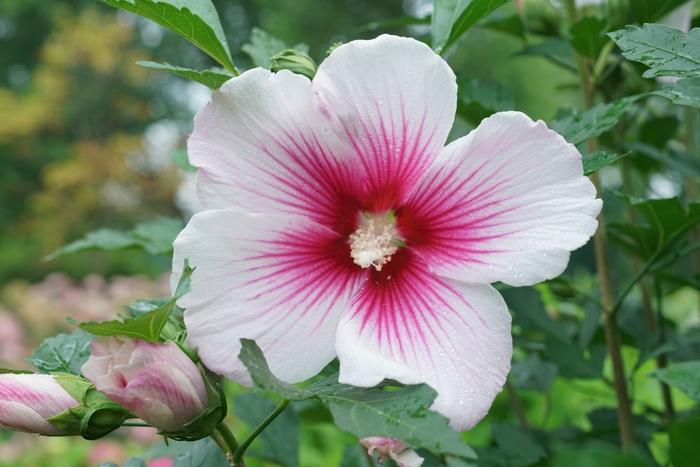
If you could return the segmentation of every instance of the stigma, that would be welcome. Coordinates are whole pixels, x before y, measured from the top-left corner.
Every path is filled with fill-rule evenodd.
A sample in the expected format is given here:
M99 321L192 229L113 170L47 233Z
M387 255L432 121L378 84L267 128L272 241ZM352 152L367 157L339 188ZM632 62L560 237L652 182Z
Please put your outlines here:
M356 231L349 236L349 240L353 262L363 268L374 267L377 271L381 271L384 265L390 261L392 256L402 243L397 231L394 213L390 211L382 214L362 214L360 224Z

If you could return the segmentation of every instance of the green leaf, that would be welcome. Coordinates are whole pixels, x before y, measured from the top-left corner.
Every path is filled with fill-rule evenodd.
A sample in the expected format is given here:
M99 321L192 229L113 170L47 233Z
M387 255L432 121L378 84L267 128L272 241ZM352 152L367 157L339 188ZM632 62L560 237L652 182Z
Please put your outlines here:
M571 38L571 44L575 50L579 52L580 54L589 58L595 59L607 41L607 38L604 33L607 29L607 21L595 16L585 16L572 25L570 30Z
M643 96L637 95L623 98L613 102L599 104L585 111L573 113L559 117L551 124L551 128L559 133L572 144L577 145L582 143L591 138L596 137L614 127L629 109L631 105Z
M458 435L449 425L447 418L429 410L437 394L433 389L426 385L406 386L390 391L379 388L364 389L338 383L336 373L303 389L281 381L272 374L261 351L254 341L247 339L241 339L242 348L239 357L250 373L255 384L262 389L273 391L285 398L295 400L306 399L316 397L328 406L338 427L359 437L380 436L399 438L414 448L423 448L440 453L452 454L464 457L475 457L474 453L469 446L463 443Z
M653 94L667 99L677 105L691 107L700 108L700 78L684 78L673 84L665 86L661 89L652 93Z
M631 246L631 252L637 256L649 260L654 254L658 258L662 258L665 254L677 255L676 246L685 239L689 230L700 223L700 205L693 203L686 209L680 199L676 198L667 198L669 199L635 200L630 201L630 207L640 214L647 224L645 225L640 222L634 225L622 226L618 224L612 224L611 235L614 239Z
M153 255L166 255L172 253L172 242L183 227L183 223L180 219L160 217L154 220L145 222L138 225L130 231L120 231L112 229L101 229L89 233L83 238L70 243L58 249L45 257L46 262L62 256L79 252L96 250L103 251L113 251L131 248L140 248Z
M138 61L137 64L145 68L157 70L167 71L180 77L201 83L212 89L218 89L224 83L233 77L233 76L224 70L215 68L207 70L195 70L184 67L177 66L166 63L160 63L149 61Z
M433 48L437 53L441 53L454 43L470 28L482 18L488 15L509 1L507 0L435 0L433 6L433 13L431 23L431 35Z
M433 389L426 385L404 386L394 391L378 389L369 389L349 388L333 394L324 394L319 397L329 408L338 427L353 434L358 437L379 436L398 438L414 448L423 448L439 453L446 453L464 457L475 458L475 454L469 446L464 443L456 432L450 428L446 417L429 410L437 394Z
M687 34L671 27L658 24L644 24L641 28L636 26L628 26L624 29L613 32L608 35L620 48L624 57L630 60L640 62L650 68L642 75L646 78L661 76L695 77L700 76L700 29L693 29Z
M485 450L479 452L479 466L489 467L494 466L523 467L532 465L546 457L547 453L535 438L531 432L510 424L502 423L495 423L491 425L491 430L495 445Z
M555 443L552 449L552 454L546 465L550 467L643 467L651 467L657 464L650 462L647 456L636 447L631 447L622 452L619 447L598 441L590 441L583 443L580 442L572 444Z
M190 163L186 149L177 149L171 155L173 164L187 173L195 173L198 169Z
M493 81L484 81L474 78L470 78L463 76L458 76L458 113L473 124L477 124L484 118L496 112L510 110L514 109L515 105L513 96L509 89L497 82Z
M631 153L619 154L612 154L604 150L600 150L591 154L584 156L582 161L583 163L584 174L589 175L596 172L604 167L612 164L625 157Z
M173 467L230 467L230 465L221 449L210 437L207 437L189 444L189 449L176 457L174 462Z
M284 50L291 48L303 53L308 53L308 47L304 44L298 44L293 47L289 47L284 41L274 36L259 28L255 27L252 31L249 43L245 44L241 47L242 51L248 54L256 67L270 68L272 63L271 58Z
M294 410L289 406L285 411L280 414L262 433L259 438L262 445L262 452L249 451L247 454L269 460L286 467L297 467L299 454L299 419ZM267 397L257 394L248 393L236 395L234 401L234 414L241 419L252 429L256 427L276 408L276 404Z
M570 43L565 40L558 38L547 40L534 44L528 46L516 53L517 56L529 56L542 57L557 66L574 73L579 73L574 60L574 51Z
M195 45L214 59L228 70L235 70L222 26L215 8L210 0L199 0L195 1L183 0L103 0L110 6L131 12L149 19L181 36Z
M676 363L666 368L656 370L653 374L653 376L665 383L678 388L692 399L696 401L700 402L700 360L678 363Z
M151 342L156 342L161 340L161 334L175 306L177 300L186 293L189 289L190 280L193 269L186 264L184 269L174 296L170 300L166 301L161 305L136 317L122 320L112 320L100 322L86 322L81 324L80 328L92 334L102 336L111 336L118 335L145 340Z
M89 334L80 330L77 330L69 334L64 333L45 339L33 352L27 360L44 373L49 373L62 372L80 376L80 369L90 356L90 345L92 338Z
M695 415L687 418L676 420L671 424L668 430L670 445L669 454L674 467L697 467L700 463L700 449L698 449L698 440L700 440L700 415Z
M367 456L365 448L359 444L353 444L346 447L343 453L343 456L341 460L340 467L372 467L369 462Z
M509 378L513 386L517 389L526 389L543 391L548 391L557 374L557 368L554 364L543 361L537 353L529 354L524 360L519 360L513 363Z
M612 24L619 25L653 23L657 22L677 8L687 3L687 0L607 0L607 9L606 13Z

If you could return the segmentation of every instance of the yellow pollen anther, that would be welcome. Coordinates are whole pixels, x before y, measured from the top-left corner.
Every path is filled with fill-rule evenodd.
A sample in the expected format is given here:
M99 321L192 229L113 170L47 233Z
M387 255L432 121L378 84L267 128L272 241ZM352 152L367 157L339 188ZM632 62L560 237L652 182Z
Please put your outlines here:
M351 248L351 256L355 264L363 268L374 267L377 271L381 271L383 266L391 260L391 256L398 250L398 246L400 239L395 224L393 215L387 214L380 215L364 216L359 227L354 233L349 236L349 240Z

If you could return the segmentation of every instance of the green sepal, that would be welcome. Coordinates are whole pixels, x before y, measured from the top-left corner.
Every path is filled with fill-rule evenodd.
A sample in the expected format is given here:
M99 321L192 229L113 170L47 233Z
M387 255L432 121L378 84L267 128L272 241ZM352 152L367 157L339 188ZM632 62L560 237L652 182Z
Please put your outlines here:
M204 379L206 387L208 400L208 406L203 412L184 425L178 432L161 432L160 434L165 437L180 441L195 441L209 436L216 428L226 415L227 411L227 405L221 382L221 377L212 373L200 365L200 370Z
M121 426L126 419L133 417L128 411L95 389L94 385L84 378L68 374L54 374L54 378L79 404L47 420L61 431L61 435L81 435L84 439L93 440L102 437Z
M304 75L312 79L315 75L317 68L316 64L310 56L300 51L293 49L286 49L271 57L271 70L275 72L286 69L298 74Z

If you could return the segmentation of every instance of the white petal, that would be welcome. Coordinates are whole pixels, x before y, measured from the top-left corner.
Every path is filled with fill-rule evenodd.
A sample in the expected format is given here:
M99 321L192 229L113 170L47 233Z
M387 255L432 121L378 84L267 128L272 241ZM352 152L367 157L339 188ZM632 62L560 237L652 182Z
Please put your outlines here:
M196 115L194 131L187 144L191 163L198 167L197 185L200 201L204 209L221 208L235 208L244 212L259 213L290 213L307 215L320 222L326 222L353 180L357 164L343 163L351 154L350 149L341 142L329 127L330 121L320 113L309 79L286 71L275 73L262 69L253 69L229 81L213 94L212 102Z
M406 229L420 232L420 237L408 244L429 263L431 270L441 275L466 282L489 283L500 281L516 286L533 284L557 276L566 268L570 252L584 245L597 228L596 218L602 205L590 180L583 175L581 157L577 149L541 122L534 122L520 112L502 112L486 119L470 134L448 145L413 193L405 208L410 215L402 220Z
M386 35L370 40L356 40L340 46L321 64L313 81L313 86L328 113L343 130L362 162L369 191L392 197L407 190L441 150L453 123L456 106L456 83L454 74L445 61L424 44L413 39Z
M190 342L198 349L200 357L208 368L244 384L250 383L249 373L238 359L241 338L254 339L263 351L274 374L285 381L296 382L314 375L335 357L333 345L335 330L340 313L349 310L349 296L356 287L361 269L351 264L347 240L328 229L303 218L279 215L263 215L243 214L229 210L212 210L196 214L174 242L173 281L177 280L186 258L194 269L190 292L179 301L179 305L187 309L184 316Z
M429 272L416 258L405 260L388 281L380 282L368 281L354 300L353 313L343 317L338 328L336 349L340 360L340 381L359 386L374 386L387 377L407 384L426 383L438 391L438 396L432 408L449 418L453 427L459 430L469 429L483 418L503 385L510 367L512 348L510 329L510 316L501 295L489 285L470 285L445 281Z

